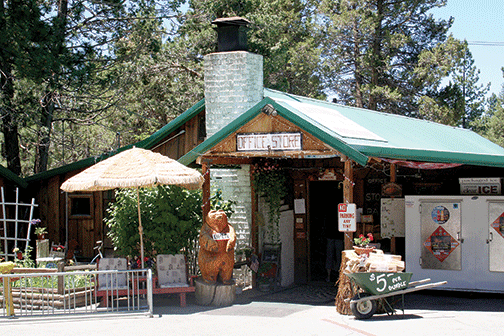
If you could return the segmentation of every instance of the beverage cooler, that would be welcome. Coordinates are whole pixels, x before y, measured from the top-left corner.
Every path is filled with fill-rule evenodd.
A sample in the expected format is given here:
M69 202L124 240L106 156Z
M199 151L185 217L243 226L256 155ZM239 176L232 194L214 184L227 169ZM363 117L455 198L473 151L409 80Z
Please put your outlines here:
M406 267L408 272L412 272L415 279L431 278L435 282L445 280L449 283L442 288L451 290L504 292L504 196L405 196L405 211Z

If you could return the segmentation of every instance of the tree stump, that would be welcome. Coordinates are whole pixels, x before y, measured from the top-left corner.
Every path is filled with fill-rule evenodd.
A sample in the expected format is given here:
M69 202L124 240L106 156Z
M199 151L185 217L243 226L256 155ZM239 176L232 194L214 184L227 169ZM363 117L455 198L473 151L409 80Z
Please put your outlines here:
M233 304L235 300L236 296L236 291L234 282L228 285L217 282L216 284L209 284L201 278L197 278L195 281L195 296L197 304L205 306L229 306Z
M346 250L342 252L342 256L337 285L338 285L338 290L337 295L335 299L335 304L337 312L343 315L352 315L349 302L343 301L348 298L352 298L357 291L357 290L350 280L344 273L346 266L348 259L349 261L348 253L356 254L353 250Z

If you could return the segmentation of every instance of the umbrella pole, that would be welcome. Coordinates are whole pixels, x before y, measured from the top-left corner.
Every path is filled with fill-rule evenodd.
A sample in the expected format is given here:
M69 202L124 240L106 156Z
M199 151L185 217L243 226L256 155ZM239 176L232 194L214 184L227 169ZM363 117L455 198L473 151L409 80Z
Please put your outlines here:
M144 254L143 235L143 229L141 221L140 201L139 190L138 186L136 189L137 193L137 201L138 213L139 225L138 230L139 228L140 242L141 264L142 270L144 267Z

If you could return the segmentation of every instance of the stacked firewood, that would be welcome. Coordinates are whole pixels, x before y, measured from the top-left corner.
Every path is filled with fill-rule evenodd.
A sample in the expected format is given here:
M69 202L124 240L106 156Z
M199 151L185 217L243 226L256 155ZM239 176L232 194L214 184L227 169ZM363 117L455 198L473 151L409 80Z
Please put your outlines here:
M365 255L349 254L347 255L348 259L345 270L347 273L366 272L400 272L404 271L405 267L404 261L402 261L400 255L395 255L385 254L380 250L376 250L368 255L370 256Z

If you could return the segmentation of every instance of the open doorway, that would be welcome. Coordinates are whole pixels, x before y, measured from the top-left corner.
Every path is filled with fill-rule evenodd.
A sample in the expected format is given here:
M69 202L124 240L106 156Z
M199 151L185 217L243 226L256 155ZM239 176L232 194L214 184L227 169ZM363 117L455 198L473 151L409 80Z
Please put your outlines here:
M326 263L328 238L337 239L343 241L345 235L338 231L338 209L337 205L343 201L343 189L338 187L341 181L312 181L309 185L309 205L310 227L310 281L325 281L327 277ZM337 281L339 265L334 265L330 281Z

